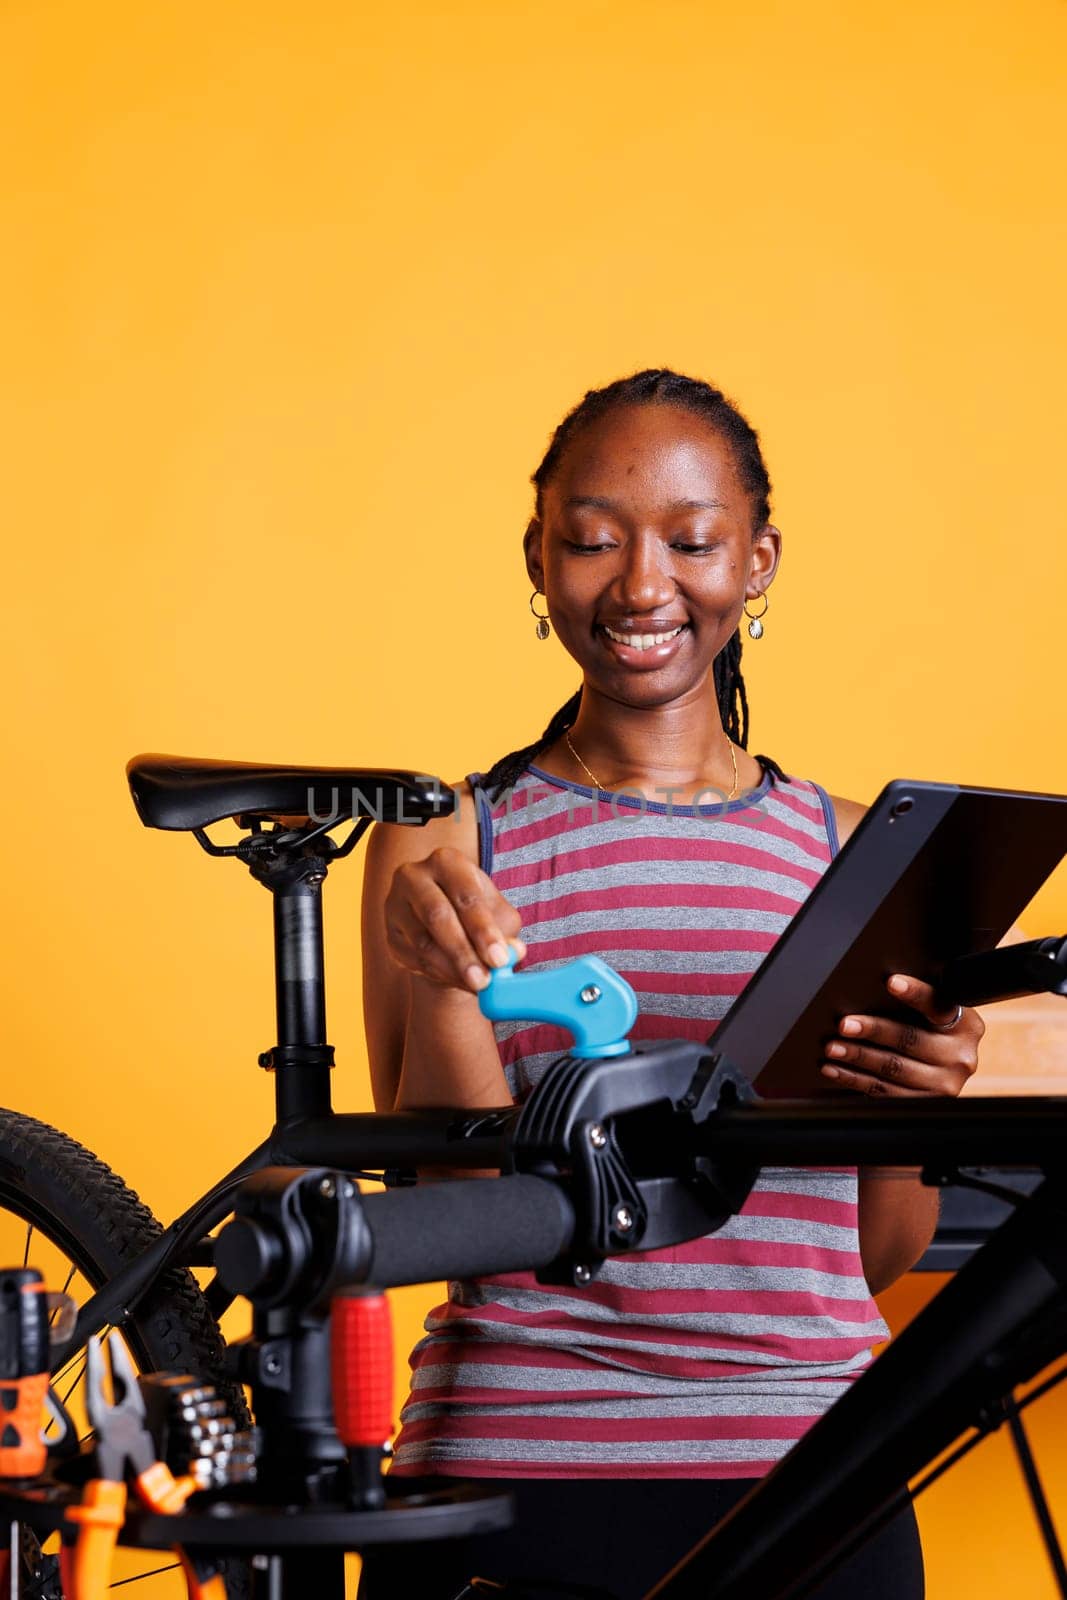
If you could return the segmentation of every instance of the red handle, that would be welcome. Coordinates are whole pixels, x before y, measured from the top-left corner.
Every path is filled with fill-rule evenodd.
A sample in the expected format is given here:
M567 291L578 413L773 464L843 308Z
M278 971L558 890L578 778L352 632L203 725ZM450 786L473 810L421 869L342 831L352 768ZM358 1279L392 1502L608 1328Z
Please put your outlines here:
M381 1447L392 1435L393 1371L393 1347L390 1309L384 1293L352 1289L334 1296L331 1306L331 1370L335 1423L339 1437L349 1449L360 1446Z

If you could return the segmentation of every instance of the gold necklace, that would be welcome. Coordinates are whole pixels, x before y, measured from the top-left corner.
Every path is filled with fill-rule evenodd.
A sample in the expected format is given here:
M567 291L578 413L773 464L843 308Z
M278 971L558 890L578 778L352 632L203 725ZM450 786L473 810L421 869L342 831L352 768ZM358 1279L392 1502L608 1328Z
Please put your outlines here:
M599 782L577 751L570 738L569 731L565 729L564 738L569 750L575 759L592 781L595 789L599 792L610 793Z
M583 770L588 775L597 791L603 793L611 793L596 777L577 751L570 737L569 730L564 730L564 740L569 750ZM734 799L737 793L739 782L738 770L734 745L732 741L728 739L727 743L731 758L733 773L733 784L731 790L726 798L728 802Z

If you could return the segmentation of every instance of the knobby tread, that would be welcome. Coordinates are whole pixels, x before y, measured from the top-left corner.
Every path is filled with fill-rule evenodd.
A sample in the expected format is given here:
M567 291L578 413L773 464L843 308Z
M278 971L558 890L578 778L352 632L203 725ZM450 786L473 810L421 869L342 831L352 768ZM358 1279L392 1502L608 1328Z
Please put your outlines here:
M80 1244L97 1271L89 1274L98 1285L159 1238L161 1225L141 1199L110 1167L71 1137L24 1114L0 1108L0 1195L19 1190L46 1206ZM218 1383L222 1370L224 1344L218 1326L192 1274L185 1268L170 1268L137 1306L132 1319L148 1348L146 1354L157 1369L189 1369ZM243 1414L234 1419L247 1426L247 1409L241 1388L228 1384L227 1398L239 1404Z

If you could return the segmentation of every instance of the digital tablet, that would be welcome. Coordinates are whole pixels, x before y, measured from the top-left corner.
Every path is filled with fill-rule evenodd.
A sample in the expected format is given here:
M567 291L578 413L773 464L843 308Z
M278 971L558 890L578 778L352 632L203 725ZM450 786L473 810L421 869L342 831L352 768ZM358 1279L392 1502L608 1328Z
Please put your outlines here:
M818 1071L843 1014L879 1014L915 1020L915 1013L891 999L884 982L895 971L936 984L948 961L996 946L1067 852L1067 797L895 780L886 786L717 1028L709 1043L745 1072L762 1095L798 1097L842 1093Z

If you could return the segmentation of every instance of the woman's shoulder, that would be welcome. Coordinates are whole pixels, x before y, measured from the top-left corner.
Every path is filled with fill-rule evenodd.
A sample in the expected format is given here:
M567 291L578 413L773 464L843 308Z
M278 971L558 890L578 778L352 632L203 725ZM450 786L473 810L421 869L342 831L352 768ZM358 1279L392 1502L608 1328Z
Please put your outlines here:
M393 871L405 863L423 860L437 849L454 848L477 863L479 854L476 794L469 778L465 778L451 786L455 802L451 813L420 825L407 825L379 822L372 828L367 845L368 869L380 874Z
M836 821L839 841L842 846L855 830L868 809L867 805L841 797L831 795L828 796Z

